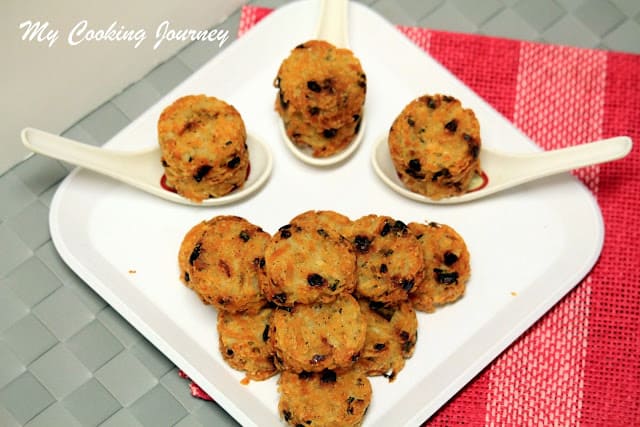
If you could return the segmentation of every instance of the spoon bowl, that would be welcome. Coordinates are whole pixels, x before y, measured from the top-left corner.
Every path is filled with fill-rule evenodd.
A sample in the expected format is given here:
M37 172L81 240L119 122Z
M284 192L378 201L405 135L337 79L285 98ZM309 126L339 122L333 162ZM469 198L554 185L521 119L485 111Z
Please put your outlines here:
M349 48L348 33L348 0L320 0L320 9L315 31L315 38L319 40L324 40L340 48ZM339 152L327 157L316 157L312 155L310 149L301 148L291 141L287 134L283 121L278 117L278 126L283 140L293 155L303 162L313 166L326 167L338 164L342 162L354 153L363 139L366 116L363 111L360 125L357 133L347 147Z
M283 121L279 120L278 126L282 137L286 145L295 157L303 162L313 166L322 167L327 167L339 164L351 156L356 151L362 140L364 135L363 128L365 124L366 115L363 113L360 124L360 128L349 145L339 152L327 157L316 157L311 154L312 150L307 148L300 147L293 143L288 136Z
M483 147L480 151L480 162L483 174L474 177L469 190L464 194L436 200L414 192L405 187L398 177L389 153L386 134L378 140L374 147L371 159L374 170L382 181L392 189L405 197L424 203L433 204L454 204L472 201L541 178L583 167L624 158L631 151L632 141L629 137L621 136L601 140L561 149L531 153L504 153Z
M201 207L218 206L235 202L254 193L267 181L272 169L272 156L266 145L260 139L250 134L246 135L251 167L248 179L242 187L224 196L208 199L198 202L185 198L164 185L164 169L161 163L161 151L159 146L138 150L119 150L96 147L33 128L24 128L21 133L23 144L31 151L85 168L112 178L156 196L177 203Z

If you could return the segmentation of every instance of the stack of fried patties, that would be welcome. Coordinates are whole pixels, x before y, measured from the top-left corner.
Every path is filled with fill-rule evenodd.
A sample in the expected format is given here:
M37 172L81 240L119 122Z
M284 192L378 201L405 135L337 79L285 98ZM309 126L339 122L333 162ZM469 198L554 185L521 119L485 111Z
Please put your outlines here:
M180 195L197 202L211 198L221 197L244 185L249 175L250 161L248 149L246 142L247 136L244 122L240 114L233 106L218 98L204 95L187 95L176 100L164 109L158 120L158 139L162 154L162 162L166 178L166 184Z
M463 107L460 101L452 96L436 94L422 96L413 100L404 107L391 126L388 137L388 144L390 155L399 178L409 190L435 200L463 194L469 190L473 179L481 173L480 156L481 145L480 126L473 110Z
M326 41L311 40L295 47L281 65L274 83L279 90L275 104L276 110L282 118L287 135L292 142L303 149L309 149L314 157L328 157L341 151L347 147L359 130L362 117L366 91L366 76L359 61L350 50L336 47Z
M275 375L278 371L274 365L271 348L267 343L267 335L272 309L262 295L259 282L260 271L264 264L264 251L271 238L270 234L243 218L229 215L221 215L200 223L191 228L183 239L178 257L181 279L183 283L197 294L204 304L211 305L217 309L217 321L220 351L226 362L235 369L245 372L247 380L263 380Z
M356 255L348 239L340 231L340 226L349 224L349 220L338 213L311 211L297 216L275 233L265 252L265 268L263 272L263 291L266 298L278 306L273 315L268 339L273 346L276 364L282 372L279 383L280 398L279 411L283 419L291 425L303 424L310 419L314 425L359 425L370 402L372 389L364 371L355 368L366 340L367 323L353 294L357 283Z
M436 306L458 299L464 291L469 274L469 257L463 240L449 227L435 223L407 225L388 216L366 215L354 221L334 211L307 211L295 217L271 235L240 217L220 216L196 225L185 236L180 250L179 261L183 282L197 293L203 301L218 308L219 347L224 359L234 368L245 372L248 379L265 380L279 371L279 414L290 425L304 424L311 420L314 425L359 425L371 401L372 389L368 376L384 376L393 381L415 350L418 325L415 309L433 311Z

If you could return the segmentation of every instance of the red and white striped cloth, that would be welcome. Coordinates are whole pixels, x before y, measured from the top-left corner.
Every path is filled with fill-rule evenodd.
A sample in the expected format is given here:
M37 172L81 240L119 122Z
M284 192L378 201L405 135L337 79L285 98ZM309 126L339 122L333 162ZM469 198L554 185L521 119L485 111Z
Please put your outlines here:
M637 143L632 153L623 160L578 170L576 174L597 197L605 221L605 245L598 263L584 280L439 411L424 424L431 426L448 426L456 424L487 425L572 425L623 426L640 425L640 256L635 251L640 243L640 150L637 145L640 141L640 55L429 30L424 28L398 27L404 34L446 67L546 150L617 135L628 135ZM246 5L242 11L238 35L242 35L272 10Z

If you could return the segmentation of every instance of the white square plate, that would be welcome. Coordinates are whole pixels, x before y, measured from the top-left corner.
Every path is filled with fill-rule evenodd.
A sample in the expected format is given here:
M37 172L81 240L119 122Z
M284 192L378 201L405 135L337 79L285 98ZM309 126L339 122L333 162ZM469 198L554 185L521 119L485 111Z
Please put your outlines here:
M431 206L405 199L389 189L376 177L369 161L373 144L389 127L394 118L411 99L426 93L447 93L460 99L465 106L473 108L481 124L484 145L516 152L538 150L534 144L478 96L377 14L359 3L349 5L351 47L361 61L368 77L367 122L363 144L346 163L331 169L318 169L299 162L280 141L274 104L276 91L272 84L280 64L292 47L310 38L319 6L312 0L304 0L281 7L195 73L106 144L115 148L138 148L156 144L156 123L161 110L180 95L204 93L227 100L241 112L250 133L262 137L271 148L275 159L272 176L256 195L229 206L202 208L172 204L85 170L74 170L58 189L51 207L50 223L53 242L65 262L112 306L194 380L243 425L279 426L277 379L241 385L243 374L230 369L219 355L215 309L203 305L194 294L180 283L176 254L185 232L198 222L220 214L239 215L273 233L295 215L309 209L332 209L354 218L371 213L391 216L404 221L435 221L452 225L465 239L471 254L472 276L463 299L430 315L419 313L419 339L415 353L393 384L382 378L373 378L373 399L364 426L418 425L430 416L586 275L599 256L604 232L599 207L587 189L570 174L556 176L465 205Z

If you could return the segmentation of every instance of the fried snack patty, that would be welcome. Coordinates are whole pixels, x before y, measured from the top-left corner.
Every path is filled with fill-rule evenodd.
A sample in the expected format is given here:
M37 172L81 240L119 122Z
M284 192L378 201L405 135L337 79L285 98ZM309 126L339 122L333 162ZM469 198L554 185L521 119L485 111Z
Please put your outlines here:
M278 72L275 84L279 89L278 102L282 109L292 109L301 113L305 120L319 129L340 128L353 120L353 115L360 114L364 103L366 92L366 76L359 61L350 50L336 47L326 41L318 40L311 40L296 46L282 63Z
M386 304L397 304L408 299L408 295L414 291L415 285L423 280L424 271L424 259L421 248L413 234L403 222L387 216L367 215L354 221L348 237L356 251L357 277L356 295Z
M421 246L425 257L425 273L424 280L416 287L416 291L409 297L415 309L428 312L434 311L437 306L449 303L457 300L464 294L470 275L470 256L464 240L453 228L445 224L431 222L427 224L417 223L411 223L407 226L412 230Z
M275 109L283 120L287 134L294 143L302 148L310 148L314 157L326 157L343 150L352 140L359 130L366 94L366 76L359 61L350 50L336 47L326 41L310 40L295 47L281 65L273 85L279 89L275 104Z
M344 372L327 370L317 373L301 372L303 373L283 372L280 377L278 389L280 394L280 399L278 409L283 420L290 426L341 427L360 426L371 400L372 394L372 389L369 379L359 371L351 370Z
M215 217L194 226L184 237L179 252L178 260L183 283L194 291L205 304L210 304L218 309L234 312L257 312L266 302L262 294L259 281L260 266L263 261L265 248L270 239L270 235L259 227L240 217L224 215Z
M355 367L363 370L367 375L372 376L384 375L392 382L405 365L405 360L413 355L417 338L418 323L416 313L409 301L402 302L397 307L393 307L363 299L359 301L361 311L367 323L367 328L365 344Z
M265 248L265 268L262 283L262 292L268 300L278 305L291 307L295 303L309 304L315 302L331 302L340 294L352 292L355 287L356 271L355 255L348 241L334 230L326 229L306 223L297 223L291 222L278 230Z
M466 192L474 175L480 172L479 154L481 145L480 127L473 111L462 107L460 101L450 96L438 94L432 96L424 95L410 102L395 119L389 132L388 142L391 158L399 178L408 189L436 200Z
M188 95L178 99L162 111L157 124L158 137L166 179L166 184L174 189L181 195L194 201L223 196L242 186L248 177L250 160L246 143L246 132L243 120L239 113L234 107L219 99L204 95Z
M349 294L342 294L335 301L328 303L299 304L289 309L277 309L273 314L269 339L276 353L276 363L283 370L318 372L327 369L346 368L352 366L357 359L365 341L366 323L355 298Z
M264 307L257 314L237 313L232 313L224 311L218 311L217 326L219 337L219 349L224 359L232 368L245 372L248 379L255 380L264 380L276 374L278 371L274 364L274 357L271 346L268 342L268 334L272 308Z
M303 223L308 224L313 227L333 230L342 236L346 236L352 224L350 218L340 213L330 210L309 210L294 217L290 222L299 224Z

